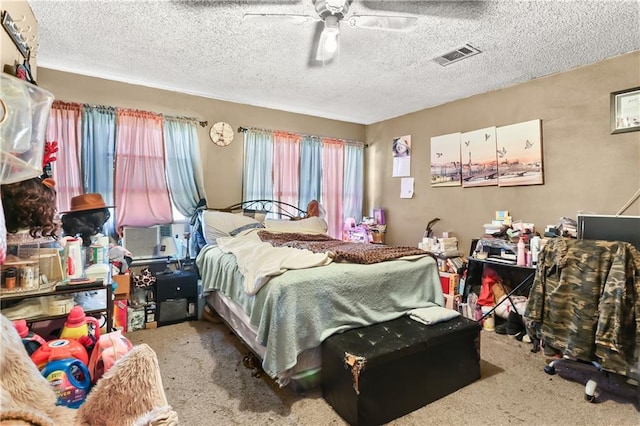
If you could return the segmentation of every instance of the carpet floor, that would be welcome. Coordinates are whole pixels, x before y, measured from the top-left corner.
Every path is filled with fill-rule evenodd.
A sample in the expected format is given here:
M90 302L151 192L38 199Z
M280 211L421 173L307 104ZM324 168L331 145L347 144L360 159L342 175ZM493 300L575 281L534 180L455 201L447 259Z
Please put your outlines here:
M569 362L557 364L557 375L549 376L542 370L548 359L541 353L530 353L531 344L519 342L510 337L483 330L481 334L481 378L460 390L393 421L389 425L497 425L510 424L553 425L640 425L640 406L638 402L638 388L619 375L601 376L596 391L596 401L590 404L584 400L584 384L594 375L593 367ZM178 412L182 425L342 425L346 424L323 399L319 388L299 395L289 388L279 388L268 376L253 377L252 371L243 366L242 359L248 351L224 324L215 324L204 321L192 321L158 328L133 332L126 334L134 344L147 343L157 352L164 386L170 404Z

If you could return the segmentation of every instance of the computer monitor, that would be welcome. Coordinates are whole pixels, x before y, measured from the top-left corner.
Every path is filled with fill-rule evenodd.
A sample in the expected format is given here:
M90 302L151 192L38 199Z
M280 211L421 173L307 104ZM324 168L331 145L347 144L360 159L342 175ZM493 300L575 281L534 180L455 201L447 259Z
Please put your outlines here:
M631 243L640 251L640 216L612 215L597 215L579 214L577 217L577 239L599 240L614 241L623 241Z

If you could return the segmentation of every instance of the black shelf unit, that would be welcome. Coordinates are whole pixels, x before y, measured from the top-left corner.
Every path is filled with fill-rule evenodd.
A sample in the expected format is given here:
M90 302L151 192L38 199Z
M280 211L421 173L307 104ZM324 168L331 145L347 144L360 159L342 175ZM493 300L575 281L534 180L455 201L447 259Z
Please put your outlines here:
M509 285L511 289L501 303L508 299L511 295L519 295L528 296L535 277L536 267L519 266L515 264L505 263L500 261L496 261L489 259L477 259L469 256L464 298L465 302L470 290L480 295L480 290L482 283L482 277L485 267L491 267L502 279L504 283ZM499 304L483 315L483 319L491 314Z
M36 292L22 293L19 292L8 294L7 293L0 295L0 307L4 309L22 300L46 296L53 296L76 293L87 291L94 291L105 290L106 304L106 308L90 310L85 310L85 314L89 315L106 314L108 328L112 323L113 302L112 297L112 286L104 284L103 280L97 280L91 283L71 285L57 285L55 290L41 293ZM30 324L35 322L65 318L69 315L67 314L61 314L59 315L43 315L27 318L23 318Z

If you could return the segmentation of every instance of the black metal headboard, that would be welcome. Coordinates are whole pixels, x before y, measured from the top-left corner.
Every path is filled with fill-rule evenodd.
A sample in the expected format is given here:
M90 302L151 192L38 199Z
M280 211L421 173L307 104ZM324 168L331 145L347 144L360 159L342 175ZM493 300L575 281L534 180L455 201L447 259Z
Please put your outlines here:
M281 201L273 200L252 200L248 201L244 201L221 209L216 208L210 209L224 212L265 213L271 213L275 215L279 218L288 218L292 220L301 219L308 216L307 212L293 205Z

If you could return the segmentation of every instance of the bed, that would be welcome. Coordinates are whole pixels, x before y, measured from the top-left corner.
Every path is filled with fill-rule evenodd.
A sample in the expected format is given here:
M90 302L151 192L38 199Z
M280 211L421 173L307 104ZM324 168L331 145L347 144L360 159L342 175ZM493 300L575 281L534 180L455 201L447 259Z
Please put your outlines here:
M394 248L382 245L346 243L356 245L346 250L365 251L376 248L394 252L394 258L382 261L354 260L342 252L341 243L326 236L326 221L296 209L293 214L269 213L283 208L281 204L262 204L256 210L254 202L245 202L228 209L203 211L201 220L206 242L196 259L208 305L214 308L232 330L261 361L262 369L281 386L291 383L296 387L305 389L317 385L321 365L319 347L322 341L333 334L398 318L412 309L445 305L435 259L426 252L412 247ZM272 259L272 250L284 251L276 260ZM254 257L244 258L247 253L254 253Z

